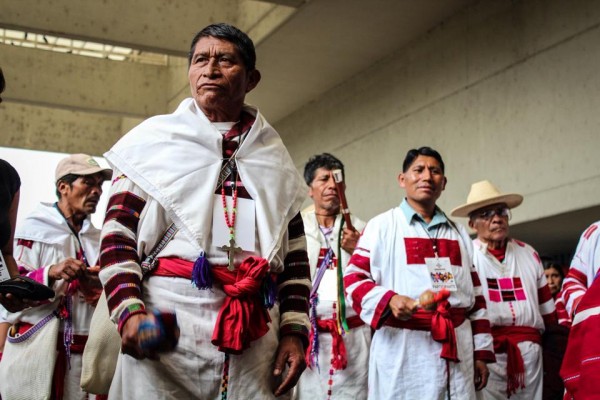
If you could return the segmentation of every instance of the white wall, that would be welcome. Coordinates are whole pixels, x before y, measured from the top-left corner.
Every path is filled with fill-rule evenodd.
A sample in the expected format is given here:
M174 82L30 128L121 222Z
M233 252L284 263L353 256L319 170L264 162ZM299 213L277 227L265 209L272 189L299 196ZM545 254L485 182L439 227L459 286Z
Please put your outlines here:
M35 209L40 202L53 203L57 201L55 181L55 170L59 161L69 155L64 153L38 151L0 147L0 159L6 160L18 171L21 182L20 196L17 220L17 227ZM104 192L92 217L92 222L97 228L101 228L108 200L108 191L110 187L110 180L103 183ZM94 157L102 167L108 167L106 160L100 157Z
M398 51L281 121L276 125L300 170L310 155L327 151L336 155L346 164L349 207L359 217L368 218L398 204L403 195L396 182L406 150L427 144L440 151L446 163L449 184L438 204L447 211L465 202L471 183L487 178L506 191L523 193L525 202L514 214L514 224L600 204L600 133L600 67L600 2L584 1L536 0L515 2L490 0L477 3L410 45Z

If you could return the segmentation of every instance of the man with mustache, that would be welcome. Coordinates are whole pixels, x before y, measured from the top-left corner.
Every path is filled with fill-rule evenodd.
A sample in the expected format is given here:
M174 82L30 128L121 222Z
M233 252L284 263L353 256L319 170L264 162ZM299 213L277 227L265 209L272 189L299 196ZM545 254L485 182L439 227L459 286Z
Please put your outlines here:
M313 205L302 212L313 285L311 300L311 337L307 358L310 368L304 372L298 384L297 400L363 398L367 397L367 369L371 332L370 327L363 322L344 301L344 288L340 278L355 247L365 223L353 215L350 216L353 229L347 227L340 209L340 200L332 171L339 170L344 174L344 164L328 152L310 157L304 169L304 176Z
M479 275L487 305L489 319L491 324L497 363L489 365L490 375L487 386L478 394L478 398L487 399L542 399L543 368L542 359L541 336L548 324L556 324L555 305L549 289L540 257L532 247L524 243L508 237L509 231L510 210L521 204L523 197L518 194L503 194L489 181L485 180L473 184L466 203L454 209L451 215L469 218L469 225L478 235L473 241L474 249L473 261Z
M477 273L472 266L472 245L465 229L453 223L436 204L447 183L441 154L429 147L408 150L397 182L406 190L406 197L399 206L370 220L367 224L345 271L344 280L348 301L360 317L375 330L370 350L368 386L368 398L376 400L417 399L474 399L476 391L486 386L488 372L486 364L494 360L489 324ZM418 299L431 288L441 296L437 304L427 304L428 298Z
M102 192L102 183L111 177L112 169L102 168L91 156L84 154L73 154L63 159L58 163L55 173L56 193L59 201L52 203L41 203L17 228L15 238L17 242L14 254L21 273L54 289L56 296L51 301L9 316L15 324L12 329L17 333L23 334L32 326L54 311L61 315L58 342L58 356L54 371L52 390L56 399L85 399L87 395L79 386L81 370L81 355L86 342L92 315L101 291L101 285L98 277L97 264L99 256L100 231L92 225L90 217L95 211ZM22 360L31 363L36 360ZM39 334L45 334L43 328Z
M245 96L257 86L261 77L256 65L256 55L253 42L245 33L230 25L222 23L206 26L192 38L188 60L188 78L192 97L183 100L174 113L150 118L125 135L105 156L116 169L102 235L101 276L113 322L118 325L122 349L109 395L110 399L273 399L287 394L296 383L305 367L304 350L308 343L308 303L310 280L305 238L300 211L306 188L280 137L255 107L245 104ZM169 352L143 346L143 327L153 320L151 308L175 309L180 329L179 344ZM142 257L156 252L155 268L142 278ZM170 241L157 249L156 244L170 237Z

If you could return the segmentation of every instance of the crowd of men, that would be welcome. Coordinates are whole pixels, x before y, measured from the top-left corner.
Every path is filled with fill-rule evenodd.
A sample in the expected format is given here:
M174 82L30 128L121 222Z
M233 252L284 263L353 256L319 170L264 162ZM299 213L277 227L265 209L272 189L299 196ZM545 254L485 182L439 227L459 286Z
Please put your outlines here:
M112 169L101 168L89 155L75 154L64 158L55 169L56 203L42 203L21 225L15 226L20 184L18 173L2 162L2 217L0 221L2 265L13 280L22 275L55 291L47 300L35 300L17 292L0 291L0 301L7 311L0 316L1 377L15 377L0 381L0 395L6 400L17 397L16 378L32 370L35 359L14 356L14 344L33 336L48 335L47 320L58 320L57 333L48 351L54 354L53 366L37 382L35 397L58 399L271 399L543 399L544 393L543 334L562 321L572 329L561 373L569 397L591 398L600 392L593 379L600 370L599 322L600 290L595 278L600 268L600 222L584 231L561 293L551 292L542 259L532 247L509 236L510 212L524 200L520 194L503 193L488 180L474 183L465 203L452 210L451 216L466 217L475 239L436 205L447 185L443 156L429 146L408 150L397 181L406 194L400 205L365 222L350 214L343 200L344 163L329 153L319 154L307 160L303 180L276 131L255 108L244 103L245 96L261 82L251 38L229 24L205 26L192 40L188 59L191 96L171 114L150 118L129 132L104 155ZM122 339L109 393L86 393L80 386L82 362L94 310L103 292L110 317ZM107 179L111 182L103 228L99 232L90 222ZM307 188L313 204L303 210Z

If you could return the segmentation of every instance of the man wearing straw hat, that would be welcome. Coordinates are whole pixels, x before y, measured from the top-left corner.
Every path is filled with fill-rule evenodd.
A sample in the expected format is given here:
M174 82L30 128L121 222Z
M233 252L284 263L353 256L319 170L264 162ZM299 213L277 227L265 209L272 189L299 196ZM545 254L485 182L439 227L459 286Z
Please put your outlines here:
M469 218L468 224L476 232L477 237L474 241L474 264L480 278L488 310L488 316L491 324L497 363L489 365L490 375L488 383L478 396L485 399L503 399L508 396L512 399L542 399L542 361L541 336L546 324L555 322L554 303L545 278L542 262L536 251L529 245L508 237L511 209L521 204L523 197L517 193L503 194L489 181L485 180L473 184L466 203L452 210L452 216Z

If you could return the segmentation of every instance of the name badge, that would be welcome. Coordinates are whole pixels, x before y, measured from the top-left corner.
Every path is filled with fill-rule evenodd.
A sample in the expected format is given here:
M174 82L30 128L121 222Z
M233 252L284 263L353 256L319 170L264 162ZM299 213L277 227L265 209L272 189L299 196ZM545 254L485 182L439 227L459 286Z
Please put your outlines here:
M1 252L0 253L0 282L2 282L10 279L10 275L8 269L8 268L4 259Z
M254 200L237 197L237 205L235 227L235 243L245 251L254 252L256 245L256 231L255 204ZM224 210L221 195L215 195L213 215L212 238L212 245L218 247L225 245L229 245L230 237L229 229L226 224ZM230 220L232 216L233 201L231 196L226 196L228 213Z
M444 288L449 291L457 291L457 287L451 267L450 260L448 257L443 257L439 258L424 258L429 271L432 284L432 291L438 291Z

